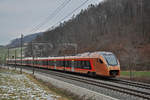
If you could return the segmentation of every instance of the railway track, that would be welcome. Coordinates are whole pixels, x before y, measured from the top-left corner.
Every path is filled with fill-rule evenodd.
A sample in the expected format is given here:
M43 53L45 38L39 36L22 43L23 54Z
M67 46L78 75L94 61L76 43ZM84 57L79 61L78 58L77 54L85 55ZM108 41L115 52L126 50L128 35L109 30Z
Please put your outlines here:
M121 84L132 86L141 88L150 90L150 84L143 83L139 82L135 82L127 80L121 79L110 79L111 81L116 83Z
M129 87L117 85L118 84L126 84L126 83L130 84L130 85L135 87L137 86L141 88L143 88L143 87L147 89L150 89L148 88L150 87L146 88L147 85L141 86L139 85L143 85L142 83L138 83L136 82L138 84L134 85L135 82L132 82L123 80L116 79L114 82L114 80L111 82L110 83L102 80L99 80L86 77L73 75L71 74L62 73L55 71L48 70L42 69L39 70L36 70L40 72L40 73L44 73L53 75L67 79L76 81L91 85L95 86L100 87L111 90L122 93L130 95L144 99L150 100L150 92L142 91L135 89L131 87L129 89ZM113 82L118 83L116 84L110 84Z
M148 100L150 99L150 93L142 91L136 90L131 88L123 87L115 85L110 84L100 81L95 80L90 78L85 77L81 77L72 75L68 75L67 73L67 75L63 73L59 74L61 73L55 72L50 72L50 74L55 75L59 77L67 78L68 79L77 81L92 85L105 88L120 92L135 96L145 99L149 99Z

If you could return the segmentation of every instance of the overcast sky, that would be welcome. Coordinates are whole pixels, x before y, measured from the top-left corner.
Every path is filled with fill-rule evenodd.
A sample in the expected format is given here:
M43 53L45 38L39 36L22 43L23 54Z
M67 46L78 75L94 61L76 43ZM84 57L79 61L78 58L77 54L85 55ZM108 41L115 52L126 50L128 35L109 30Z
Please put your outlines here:
M20 37L20 35L21 33L25 35L34 33L35 31L32 32L33 28L38 25L42 22L58 7L65 1L68 1L66 0L0 0L0 45L3 45L7 44L13 39ZM54 25L59 21L65 16L69 13L73 11L73 10L87 0L71 0L67 6L60 11L62 12L57 13L56 17L55 17L37 31L43 31L49 28ZM82 8L75 12L75 14L79 13L81 9L83 9L87 8L89 4L96 4L103 0L89 0Z

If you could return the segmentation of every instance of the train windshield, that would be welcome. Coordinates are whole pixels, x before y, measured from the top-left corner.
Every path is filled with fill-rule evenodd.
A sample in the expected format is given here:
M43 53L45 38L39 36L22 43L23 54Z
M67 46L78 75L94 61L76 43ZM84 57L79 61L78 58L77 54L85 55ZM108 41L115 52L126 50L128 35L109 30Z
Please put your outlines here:
M118 64L116 57L112 54L104 54L104 56L108 64L108 65L113 66L119 65Z

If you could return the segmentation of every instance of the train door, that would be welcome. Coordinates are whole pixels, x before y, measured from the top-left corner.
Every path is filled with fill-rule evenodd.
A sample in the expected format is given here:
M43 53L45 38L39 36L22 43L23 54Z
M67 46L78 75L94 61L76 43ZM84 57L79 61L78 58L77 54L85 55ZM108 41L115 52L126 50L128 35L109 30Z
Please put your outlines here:
M72 62L71 71L74 72L74 60L72 60Z
M100 75L107 75L107 68L106 64L105 64L103 59L101 58L97 59L95 60L97 60L96 63L95 70L96 68L96 73Z

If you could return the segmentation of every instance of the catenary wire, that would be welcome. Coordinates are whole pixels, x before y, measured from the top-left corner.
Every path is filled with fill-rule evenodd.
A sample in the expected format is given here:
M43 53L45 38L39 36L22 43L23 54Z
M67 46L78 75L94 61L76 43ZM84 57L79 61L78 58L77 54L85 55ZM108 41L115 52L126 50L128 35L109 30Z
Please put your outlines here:
M46 18L46 19L34 28L29 32L32 32L37 31L39 29L44 25L50 20L56 16L60 11L61 13L61 11L65 6L66 8L66 5L72 0L67 0L66 2L66 0L58 7L47 17Z

